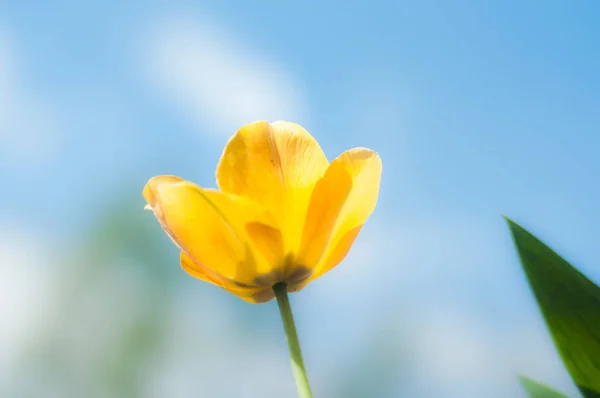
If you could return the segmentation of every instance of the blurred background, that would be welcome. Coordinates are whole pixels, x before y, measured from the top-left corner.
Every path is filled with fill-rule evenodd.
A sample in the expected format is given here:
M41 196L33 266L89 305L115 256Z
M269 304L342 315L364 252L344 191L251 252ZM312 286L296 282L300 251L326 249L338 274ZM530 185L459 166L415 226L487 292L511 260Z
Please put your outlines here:
M574 396L578 396L553 347L520 268L502 213L532 231L599 283L600 193L600 4L596 1L490 1L248 2L225 0L209 2L13 1L0 2L0 342L0 397L149 397L294 397L295 388L276 304L252 305L187 275L179 266L177 252L150 212L143 212L142 188L151 175L174 174L214 188L214 170L226 140L241 126L256 119L296 121L316 136L330 160L349 147L366 146L380 152L384 165L379 204L346 260L332 272L291 297L315 397L414 397L487 398L524 397L516 375L525 374Z

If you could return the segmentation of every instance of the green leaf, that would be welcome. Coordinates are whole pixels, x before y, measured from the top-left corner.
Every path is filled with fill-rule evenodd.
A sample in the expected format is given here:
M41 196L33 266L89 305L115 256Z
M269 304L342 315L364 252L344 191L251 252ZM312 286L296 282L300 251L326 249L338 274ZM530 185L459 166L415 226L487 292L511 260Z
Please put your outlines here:
M507 219L511 231L525 272L556 346L572 378L585 398L600 398L600 288L534 236L511 220Z
M527 391L531 398L568 398L567 396L561 393L556 391L545 385L537 382L526 377L520 376L521 383Z

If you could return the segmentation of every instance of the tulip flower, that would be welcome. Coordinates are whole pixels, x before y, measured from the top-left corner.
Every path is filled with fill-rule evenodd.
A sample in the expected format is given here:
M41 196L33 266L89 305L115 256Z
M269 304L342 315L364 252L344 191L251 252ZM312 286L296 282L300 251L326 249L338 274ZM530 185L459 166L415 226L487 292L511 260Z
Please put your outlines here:
M264 303L276 297L280 308L290 348L299 391L302 397L311 397L303 364L287 293L300 291L309 283L330 271L343 260L377 202L382 164L380 158L374 151L364 148L354 148L343 153L330 163L317 142L306 130L297 124L280 121L272 123L258 121L242 127L227 143L216 170L218 190L205 188L175 176L159 176L151 178L143 190L144 197L164 230L181 250L180 263L184 270L194 277L217 286L251 303Z

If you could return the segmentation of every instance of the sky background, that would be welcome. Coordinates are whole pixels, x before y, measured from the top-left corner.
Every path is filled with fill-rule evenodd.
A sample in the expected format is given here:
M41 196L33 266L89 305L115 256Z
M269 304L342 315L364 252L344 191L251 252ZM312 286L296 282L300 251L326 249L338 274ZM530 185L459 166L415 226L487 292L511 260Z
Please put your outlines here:
M515 375L526 374L574 396L578 396L553 348L526 283L501 214L507 215L544 240L596 282L600 282L598 243L600 235L600 155L600 3L593 1L491 1L247 2L222 0L218 2L8 1L0 2L0 176L3 180L0 213L0 391L15 396L91 396L156 397L294 396L293 381L275 303L255 307L186 275L179 267L177 253L150 214L143 212L142 186L154 175L175 174L208 187L215 187L214 170L227 139L241 126L256 119L297 121L314 135L330 159L349 148L363 145L379 152L384 166L378 205L345 262L292 298L309 372L318 396L346 396L337 388L353 379L377 397L524 397ZM141 324L152 337L145 349L118 356L146 338L127 334L130 326ZM116 379L112 388L99 374Z

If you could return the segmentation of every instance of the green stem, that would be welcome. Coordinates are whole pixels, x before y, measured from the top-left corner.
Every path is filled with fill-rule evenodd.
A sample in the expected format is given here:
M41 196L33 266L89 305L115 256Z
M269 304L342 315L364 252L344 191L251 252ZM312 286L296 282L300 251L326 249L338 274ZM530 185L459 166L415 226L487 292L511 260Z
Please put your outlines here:
M278 304L289 348L293 371L299 396L302 398L312 398L312 395L303 361L301 350L297 334L293 316L287 292L287 285L284 283L277 283L273 288Z

